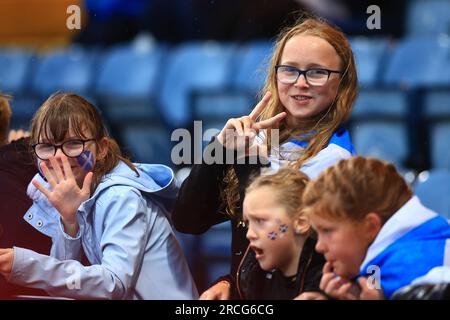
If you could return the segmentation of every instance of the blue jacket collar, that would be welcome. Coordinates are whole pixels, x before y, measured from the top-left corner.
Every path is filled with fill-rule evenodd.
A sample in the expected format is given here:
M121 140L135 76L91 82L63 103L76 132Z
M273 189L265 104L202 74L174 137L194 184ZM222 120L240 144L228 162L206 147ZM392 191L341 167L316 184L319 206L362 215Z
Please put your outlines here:
M352 154L356 154L356 153L350 138L350 135L347 129L343 128L338 128L333 134L331 138L330 139L328 144L334 144L339 146L348 151ZM304 140L298 140L294 139L289 141L303 148L307 147L309 142Z

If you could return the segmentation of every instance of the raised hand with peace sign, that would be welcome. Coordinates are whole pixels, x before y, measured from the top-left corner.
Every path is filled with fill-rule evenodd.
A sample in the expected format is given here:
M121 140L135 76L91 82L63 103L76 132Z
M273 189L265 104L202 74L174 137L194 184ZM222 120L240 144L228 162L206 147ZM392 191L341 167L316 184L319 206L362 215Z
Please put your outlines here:
M261 121L257 121L258 118L267 106L267 104L271 97L271 92L267 92L259 103L255 107L249 115L238 118L229 119L217 137L217 140L228 149L239 150L245 149L246 156L254 146L254 139L260 130L272 128L286 117L286 112L282 112L268 119Z

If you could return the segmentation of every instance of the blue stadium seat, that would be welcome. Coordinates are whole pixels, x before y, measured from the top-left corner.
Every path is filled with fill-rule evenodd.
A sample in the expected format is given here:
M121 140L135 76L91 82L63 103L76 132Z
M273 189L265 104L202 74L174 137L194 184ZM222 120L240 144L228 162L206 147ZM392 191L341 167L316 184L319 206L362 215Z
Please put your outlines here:
M132 161L143 163L159 163L171 166L172 162L170 158L172 146L170 132L164 127L158 124L144 123L138 123L134 124L130 123L120 128L121 146L125 152L131 156Z
M438 88L434 89L426 90L424 97L424 111L423 111L428 130L431 162L432 168L445 168L450 170L450 150L448 142L450 138L450 89L441 89Z
M377 157L396 164L397 166L402 167L404 161L408 155L409 149L406 118L408 113L407 94L399 89L367 89L362 89L358 97L351 115L351 130L356 152L361 155Z
M237 49L234 60L234 67L235 73L232 79L233 85L235 89L248 91L253 96L262 89L267 73L273 49L273 43L269 41L254 41L246 44Z
M22 50L17 48L5 48L0 50L0 91L11 94L13 98L10 103L13 114L11 121L11 128L28 130L30 121L34 113L43 101L29 94L29 90L33 68L35 61L35 57L31 52Z
M412 37L402 40L394 51L389 60L387 66L383 79L383 83L387 85L397 85L410 87L442 85L450 84L450 76L446 70L450 70L450 41L446 40L441 37L427 37Z
M362 88L357 98L351 114L352 119L357 120L361 118L367 118L372 119L374 118L391 120L394 119L404 119L408 113L407 93L399 89L386 89L376 89Z
M22 93L25 89L29 80L31 63L33 55L29 52L14 48L2 48L0 51L0 88L2 92L17 95Z
M156 95L160 85L163 57L165 48L149 43L145 44L139 43L131 43L133 44L121 45L113 48L104 55L96 85L96 91L101 103L103 110L112 122L121 123L125 121L142 120L159 121L155 106Z
M201 244L200 246L202 261L207 261L205 278L207 284L211 285L219 277L230 273L231 254L231 226L229 221L226 221L211 228L205 233L201 235Z
M194 92L223 89L229 87L229 81L230 65L232 57L232 45L228 44L221 44L210 42L203 43L197 42L183 44L176 48L170 55L163 71L164 77L162 78L163 84L160 97L160 102L161 112L165 121L171 128L188 127L192 125L191 121L193 117L192 96ZM216 108L212 104L209 108Z
M447 0L414 0L409 2L406 22L407 26L407 33L411 35L435 35L441 33L445 33L450 34L450 2Z
M352 128L352 137L356 151L359 155L376 157L392 163L401 168L408 154L408 142L406 125L402 125L398 123L391 123L384 121L370 121L370 122L358 124Z
M432 125L430 129L431 158L432 168L445 168L450 170L450 143L449 145L450 137L450 120L445 122L438 122Z
M441 89L433 89L425 91L424 104L424 116L429 119L439 119L446 118L450 121L450 88Z
M358 80L360 85L369 87L378 84L382 71L384 65L384 61L388 53L388 43L386 39L374 39L359 37L349 40L354 54L358 75Z
M42 98L45 98L57 91L69 91L84 96L92 95L91 90L94 72L94 67L96 55L94 51L88 51L81 47L73 47L62 51L55 51L41 57L37 63L32 82L32 91Z
M16 129L30 130L30 122L36 110L41 106L45 99L27 95L18 95L13 98L10 103L12 112L11 127L12 129Z
M414 191L424 205L450 220L450 171L443 169L436 169L428 172L423 172L419 174L418 181L415 185Z

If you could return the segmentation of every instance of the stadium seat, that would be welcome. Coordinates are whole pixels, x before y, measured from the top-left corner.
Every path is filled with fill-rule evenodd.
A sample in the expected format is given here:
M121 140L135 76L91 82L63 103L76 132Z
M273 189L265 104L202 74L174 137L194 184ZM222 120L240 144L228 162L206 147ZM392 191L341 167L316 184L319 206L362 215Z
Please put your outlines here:
M429 35L433 36L442 33L450 34L450 2L447 0L414 0L409 2L409 6L408 6L406 23L407 25L407 33L410 35Z
M23 129L28 130L30 121L35 111L41 103L41 99L37 99L28 95L29 88L32 74L33 67L35 60L34 56L31 52L15 48L2 48L0 51L0 90L5 93L11 94L13 98L10 103L13 114L11 121L11 128L16 129Z
M391 123L383 121L370 121L370 122L358 124L352 128L352 137L356 151L359 155L376 157L392 163L399 167L403 167L405 159L408 155L408 142L406 125L402 125L398 123Z
M29 80L31 63L33 55L30 52L15 48L4 48L0 50L0 87L2 92L14 95L20 95L25 89Z
M417 183L415 185L414 191L424 205L450 220L450 171L443 169L434 169L434 170L423 172L419 174Z
M54 51L41 57L38 61L32 79L32 91L40 97L45 98L57 91L69 91L87 97L93 93L91 91L94 74L94 67L96 55L94 51L86 50L84 48L75 46L63 51Z
M229 274L231 261L231 226L229 221L226 221L211 228L205 233L201 235L201 241L200 248L202 256L202 261L208 261L208 265L206 266L205 283L210 285L221 276Z
M445 168L450 170L450 149L449 145L450 137L450 120L445 122L438 122L433 124L430 129L431 160L432 168Z
M96 91L101 103L102 108L109 120L115 123L123 123L123 121L144 120L159 122L157 111L155 105L156 97L162 75L161 70L165 48L151 43L146 43L139 42L131 44L121 45L113 48L104 54L99 70L99 74L96 85Z
M121 146L127 154L131 156L132 161L143 163L159 163L172 166L171 155L171 151L172 145L170 133L164 126L156 124L146 123L130 123L120 128L120 136Z
M363 118L375 119L373 118L390 120L394 119L398 120L403 119L407 116L408 112L407 93L399 89L386 88L382 89L362 88L358 96L352 111L351 116L353 120L359 120Z
M234 63L235 74L232 78L232 82L235 89L248 91L253 96L262 89L267 74L267 70L270 65L270 60L273 49L273 42L267 41L258 41L250 42L238 48L235 54Z
M388 53L388 43L386 39L376 39L357 37L350 40L351 47L354 54L358 75L358 81L361 86L369 87L372 86L377 85L380 80L380 75L382 74L384 63Z
M213 42L190 42L178 46L170 55L164 67L162 80L163 84L161 89L160 102L161 112L165 121L171 128L188 127L192 126L193 115L192 96L195 92L223 89L229 87L229 78L230 66L232 55L232 45L226 44L220 44ZM209 107L214 109L214 104Z
M450 149L448 146L448 142L450 138L450 89L435 88L425 91L423 102L424 108L423 114L427 125L430 150L431 164L433 168L445 168L450 170Z
M450 70L449 56L450 52L450 41L445 37L429 37L424 36L420 37L412 37L401 40L389 59L383 79L384 85L393 85L411 87L430 86L450 84L450 76L446 70Z

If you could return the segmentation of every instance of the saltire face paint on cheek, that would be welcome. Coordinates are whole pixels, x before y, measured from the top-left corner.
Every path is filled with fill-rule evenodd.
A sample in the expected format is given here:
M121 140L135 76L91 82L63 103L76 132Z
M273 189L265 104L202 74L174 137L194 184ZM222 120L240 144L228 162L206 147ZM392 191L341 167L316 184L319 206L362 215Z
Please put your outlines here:
M76 159L79 165L84 171L88 172L92 170L94 166L94 157L92 152L88 150L84 150Z
M84 171L88 172L92 170L94 165L94 157L92 152L88 150L84 150L76 159L78 164ZM47 181L41 167L43 160L39 159L38 158L37 164L39 175L46 181Z

